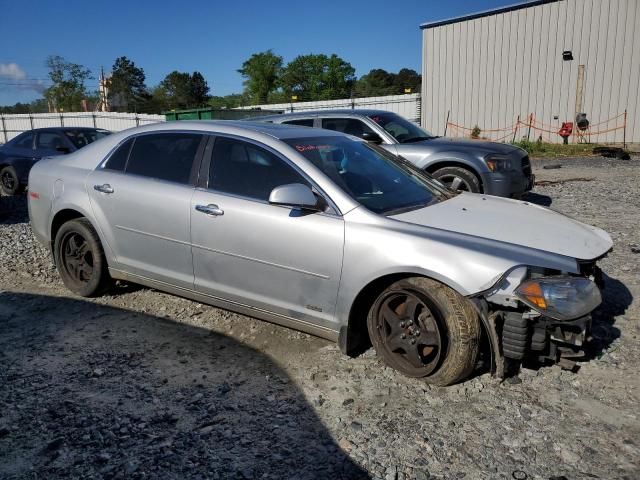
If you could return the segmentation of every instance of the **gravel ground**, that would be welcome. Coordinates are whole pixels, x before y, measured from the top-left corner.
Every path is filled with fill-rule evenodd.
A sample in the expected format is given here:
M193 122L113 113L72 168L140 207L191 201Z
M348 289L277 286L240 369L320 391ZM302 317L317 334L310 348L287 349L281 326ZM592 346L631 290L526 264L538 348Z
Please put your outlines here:
M383 366L371 350L354 360L341 355L336 345L314 337L148 289L121 285L112 295L90 300L74 297L64 289L44 249L35 244L26 217L24 198L11 199L14 213L0 224L0 478L237 478L514 479L634 479L640 477L639 360L640 231L639 160L569 159L533 162L539 185L528 199L608 230L615 242L615 249L601 264L608 278L604 304L595 315L594 354L575 374L553 366L524 370L504 383L480 371L465 383L443 389L404 377ZM541 168L559 162L561 169Z

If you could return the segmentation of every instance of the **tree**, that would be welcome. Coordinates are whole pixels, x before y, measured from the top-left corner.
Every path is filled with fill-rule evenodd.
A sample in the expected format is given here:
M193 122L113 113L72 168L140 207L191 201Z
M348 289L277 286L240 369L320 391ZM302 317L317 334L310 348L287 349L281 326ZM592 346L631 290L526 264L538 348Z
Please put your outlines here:
M189 85L189 103L193 106L202 106L206 104L209 98L209 91L210 89L206 81L201 73L197 71L194 71L190 78Z
M191 77L189 73L184 72L172 71L160 82L160 86L163 90L163 93L166 98L167 106L170 109L186 108L190 106Z
M351 89L355 80L355 70L350 64L334 54L329 57L323 54L308 54L297 57L287 65L281 77L280 84L288 95L297 95L299 100L311 101L316 100L328 100L349 97L351 93Z
M371 69L369 73L359 78L354 89L358 97L379 96L390 95L394 93L396 87L394 83L396 79L396 75L383 69Z
M259 104L263 104L267 102L270 93L276 90L278 80L282 71L283 60L281 56L276 55L270 50L263 52L254 54L242 64L242 67L237 71L243 76L244 80L245 91L250 97L253 103Z
M91 73L89 69L81 65L68 62L61 56L48 56L46 64L49 69L49 77L53 85L44 91L44 96L53 106L56 111L69 111L80 110L82 99L86 97L85 81L90 78Z
M143 69L136 66L135 63L124 56L117 58L112 68L112 72L109 82L109 100L113 108L122 111L126 111L132 109L138 111L149 98L145 83L146 77Z
M422 79L420 74L418 74L415 70L404 68L402 68L395 77L394 82L396 94L403 94L405 89L411 89L411 93L415 93L420 92Z
M403 68L397 74L388 72L382 69L372 69L368 74L364 75L357 81L355 89L357 96L361 97L372 96L397 95L405 93L405 89L411 89L412 93L419 92L421 84L421 76L414 70Z

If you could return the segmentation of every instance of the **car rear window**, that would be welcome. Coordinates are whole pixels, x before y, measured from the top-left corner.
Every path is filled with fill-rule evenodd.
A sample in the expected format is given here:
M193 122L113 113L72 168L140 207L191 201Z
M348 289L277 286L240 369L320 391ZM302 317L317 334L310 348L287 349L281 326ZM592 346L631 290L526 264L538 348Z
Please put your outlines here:
M180 183L188 184L194 160L202 138L201 134L177 133L166 133L143 135L136 137L124 172L132 174Z
M313 127L314 123L314 119L297 119L293 120L290 120L282 122L282 124L291 125L303 126L308 127Z
M93 142L110 134L111 132L104 130L66 130L65 133L68 139L69 138L76 148L81 148Z

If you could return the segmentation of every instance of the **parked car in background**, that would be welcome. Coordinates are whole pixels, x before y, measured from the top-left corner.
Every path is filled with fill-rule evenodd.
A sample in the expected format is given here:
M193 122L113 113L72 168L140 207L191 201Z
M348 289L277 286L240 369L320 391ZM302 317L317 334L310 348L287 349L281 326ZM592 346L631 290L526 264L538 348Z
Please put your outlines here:
M378 144L395 155L402 156L452 189L477 193L484 193L498 196L519 198L523 194L532 189L534 181L529 158L526 151L516 146L480 140L446 138L435 136L413 123L394 113L380 110L323 110L266 116L253 120L328 129L356 136L372 143Z
M450 191L410 163L364 141L332 131L241 121L184 122L149 125L117 133L61 159L45 159L34 166L29 176L29 216L35 236L51 249L63 283L76 294L93 297L108 288L113 278L130 281L312 333L338 342L342 351L353 356L372 345L387 364L409 376L425 378L429 383L450 384L472 373L486 334L497 374L506 359L556 360L579 357L589 336L591 313L601 302L597 262L613 245L606 232L539 206L510 199Z
M5 195L13 195L20 192L26 185L30 169L36 162L45 157L67 154L75 151L111 133L103 129L76 127L53 127L51 128L40 128L24 132L0 147L0 192Z

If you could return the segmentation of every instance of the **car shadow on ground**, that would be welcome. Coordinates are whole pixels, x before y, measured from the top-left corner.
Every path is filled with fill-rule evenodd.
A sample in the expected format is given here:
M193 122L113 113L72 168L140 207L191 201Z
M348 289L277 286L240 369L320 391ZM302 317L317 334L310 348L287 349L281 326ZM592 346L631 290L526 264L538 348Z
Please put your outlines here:
M621 334L620 330L614 325L617 317L625 314L633 300L633 295L623 282L604 274L604 290L602 293L602 304L592 313L592 340L589 345L588 355L588 359L599 358Z
M0 294L0 415L0 477L68 478L73 477L132 478L170 478L357 479L370 477L341 450L294 382L267 356L227 336L167 319L69 298L6 292Z
M22 194L10 196L0 195L0 224L7 224L28 223L29 221L27 202L26 195Z
M552 198L546 195L539 194L534 192L529 192L523 196L522 200L528 202L542 206L549 207L552 203Z

